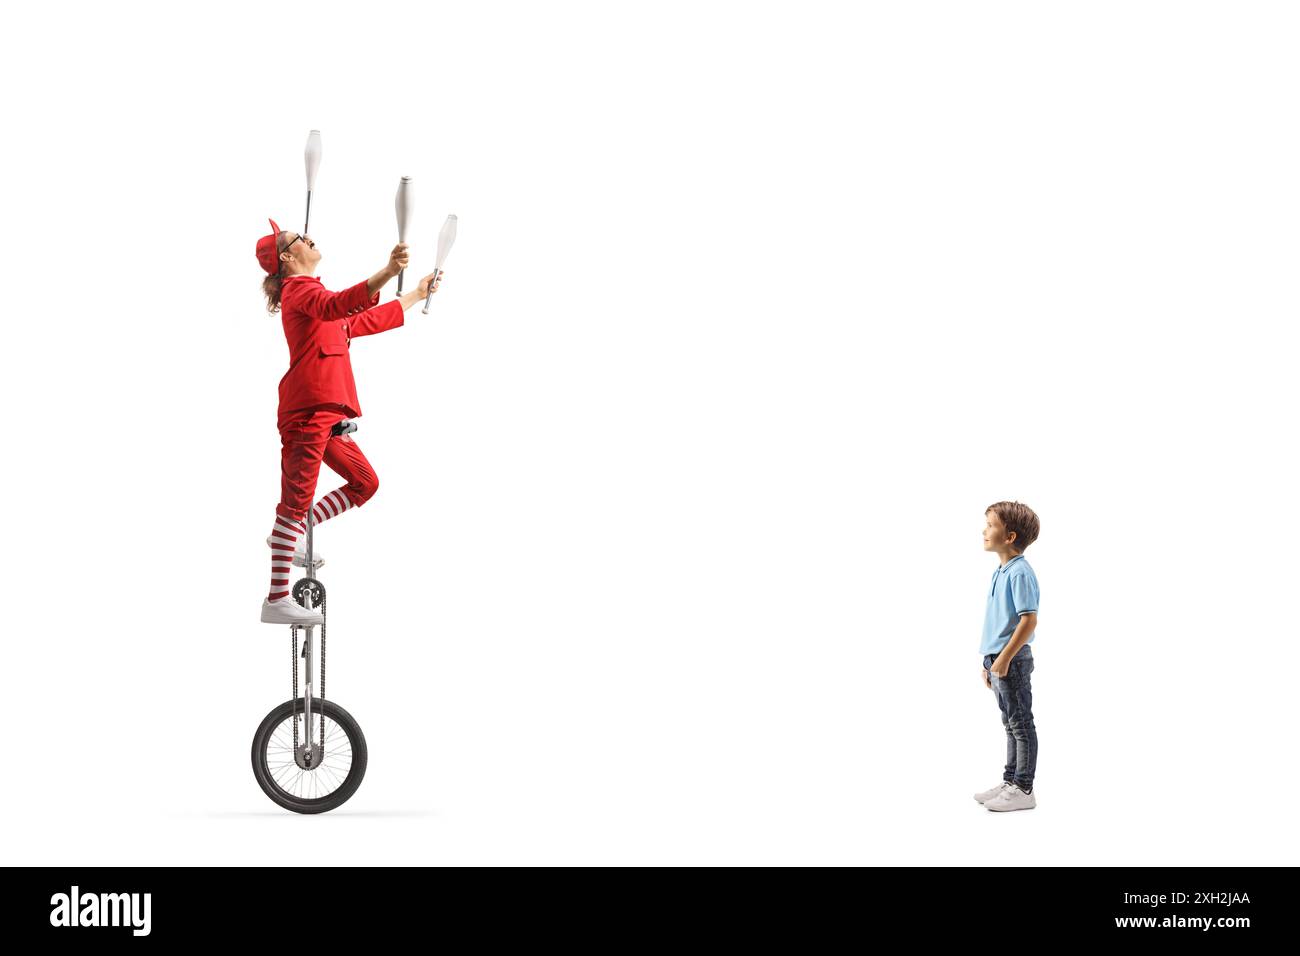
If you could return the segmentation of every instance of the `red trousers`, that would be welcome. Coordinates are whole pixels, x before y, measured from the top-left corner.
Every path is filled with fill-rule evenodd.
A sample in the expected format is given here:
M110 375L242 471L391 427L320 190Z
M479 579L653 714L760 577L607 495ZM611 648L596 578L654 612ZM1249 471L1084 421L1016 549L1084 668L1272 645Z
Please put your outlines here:
M282 414L278 421L282 444L282 467L281 498L276 510L276 514L304 522L313 502L322 461L346 481L343 491L356 507L371 498L378 487L378 481L368 461L351 435L333 436L331 430L334 424L346 417L341 405L331 404Z

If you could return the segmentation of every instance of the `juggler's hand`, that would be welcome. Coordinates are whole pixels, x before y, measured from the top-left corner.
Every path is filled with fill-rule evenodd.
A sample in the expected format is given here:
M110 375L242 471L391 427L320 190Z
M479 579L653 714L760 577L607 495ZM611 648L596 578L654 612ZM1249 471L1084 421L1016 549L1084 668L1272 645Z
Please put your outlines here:
M408 243L400 243L395 246L390 255L388 269L394 276L406 268L409 260Z
M436 272L428 275L421 279L417 289L420 296L427 297L430 292L430 282L432 279L432 290L435 294L444 270L436 270Z

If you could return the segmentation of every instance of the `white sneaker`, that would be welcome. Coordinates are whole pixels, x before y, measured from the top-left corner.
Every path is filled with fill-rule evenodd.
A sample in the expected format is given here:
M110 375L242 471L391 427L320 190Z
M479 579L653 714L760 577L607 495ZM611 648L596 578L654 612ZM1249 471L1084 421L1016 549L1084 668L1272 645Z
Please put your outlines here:
M975 800L982 805L991 799L1000 795L1004 789L1013 785L1008 782L1004 781L995 788L974 795Z
M1005 811L1029 809L1036 807L1036 801L1033 791L1027 793L1012 783L1005 790L984 804L985 808L994 811Z
M306 567L306 557L305 542L301 536L296 543L294 555L292 563L297 566L302 567ZM314 569L323 566L324 560L317 548L313 547ZM276 542L273 536L268 536L267 541L268 546L273 546Z
M289 596L285 596L273 601L264 598L261 613L261 621L267 623L298 625L321 625L324 621L323 615L316 611L308 610L297 603Z

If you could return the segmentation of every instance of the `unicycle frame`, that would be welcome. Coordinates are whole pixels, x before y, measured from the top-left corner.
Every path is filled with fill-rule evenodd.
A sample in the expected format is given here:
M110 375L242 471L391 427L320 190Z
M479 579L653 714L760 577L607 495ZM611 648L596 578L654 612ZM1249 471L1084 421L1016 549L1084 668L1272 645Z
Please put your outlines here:
M312 708L313 699L314 625L294 625L295 628L305 627L302 655L304 660L304 686L303 690L304 708L303 715L309 746L311 742ZM313 558L313 509L309 508L307 513L306 550L306 561L305 576L309 579L315 580L315 570ZM307 589L304 595L308 608L314 610L312 589Z

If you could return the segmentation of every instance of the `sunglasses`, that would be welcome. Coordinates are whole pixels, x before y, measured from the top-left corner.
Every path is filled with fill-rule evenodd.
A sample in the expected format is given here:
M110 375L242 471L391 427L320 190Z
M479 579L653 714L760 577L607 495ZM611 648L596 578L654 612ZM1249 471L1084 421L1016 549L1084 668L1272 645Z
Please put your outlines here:
M310 239L310 237L302 234L299 234L280 250L280 254L286 251L296 242L300 240L304 240L310 245L314 245Z

